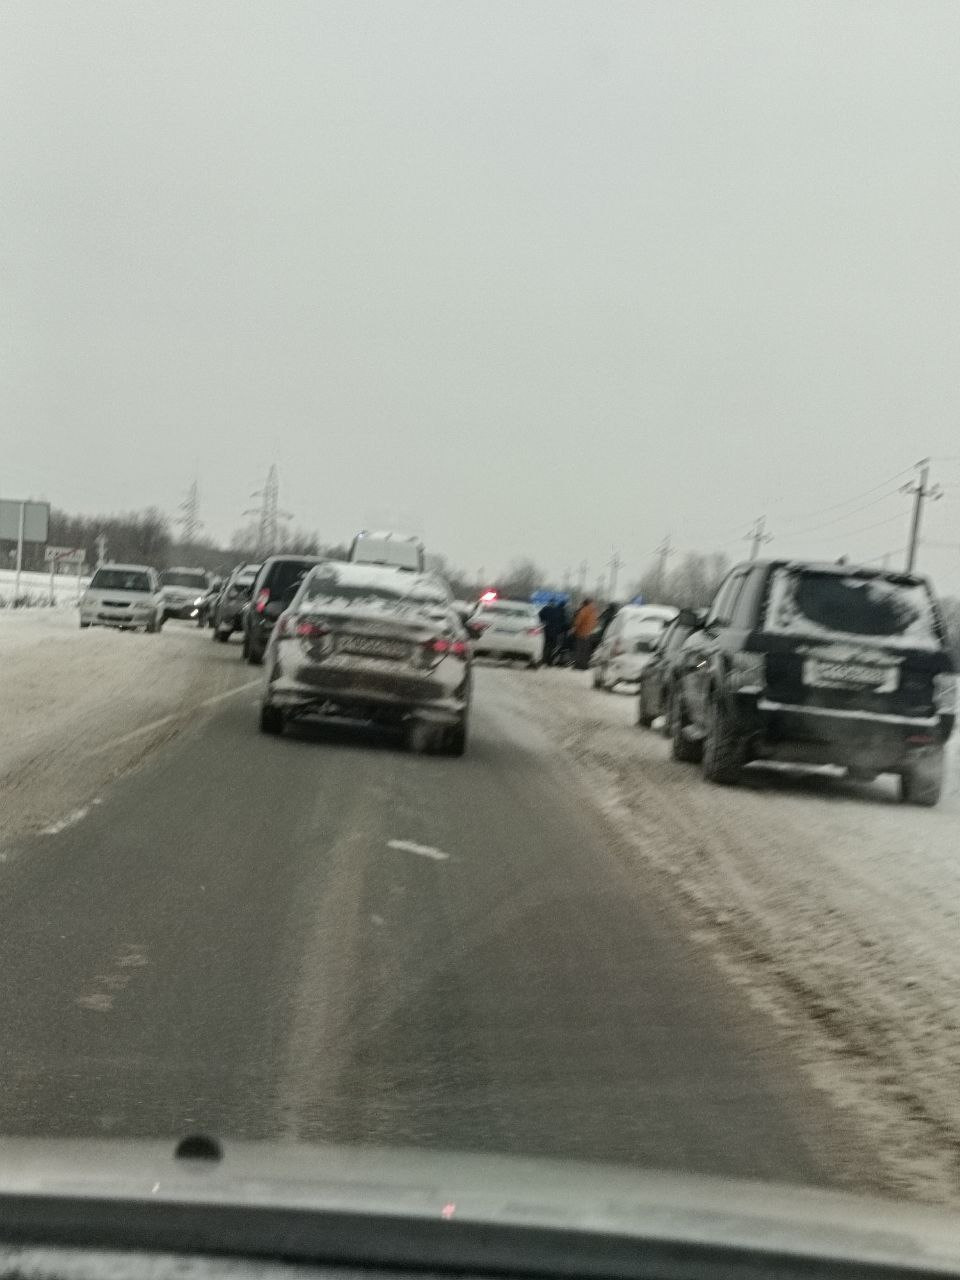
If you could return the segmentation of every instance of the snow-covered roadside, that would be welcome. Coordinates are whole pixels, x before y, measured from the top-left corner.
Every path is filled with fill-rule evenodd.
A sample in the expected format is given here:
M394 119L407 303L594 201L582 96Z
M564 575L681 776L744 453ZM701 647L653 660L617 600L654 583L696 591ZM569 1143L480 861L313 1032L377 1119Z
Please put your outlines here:
M818 1084L868 1128L885 1160L877 1180L888 1193L960 1203L960 787L955 766L943 805L931 811L899 806L889 779L867 786L820 774L751 769L743 786L729 790L705 784L697 768L672 762L664 739L634 726L635 698L594 692L580 673L546 670L536 673L505 672L530 716L544 725L575 761L625 839L638 874L656 874L684 904L694 938L708 946L733 981L770 1014Z
M49 606L51 581L49 574L32 572L22 572L20 579L20 596L27 599L30 605L44 607ZM59 574L53 578L53 594L57 606L72 606L76 604L78 596L77 578L73 575ZM15 570L0 568L0 607L11 606L14 598L17 581ZM81 578L80 590L88 583L89 578Z
M95 799L98 789L188 722L203 702L250 680L250 671L241 663L236 645L210 645L208 631L169 622L157 636L95 628L81 632L73 609L0 610L0 788L0 846L8 846L16 836L54 824Z

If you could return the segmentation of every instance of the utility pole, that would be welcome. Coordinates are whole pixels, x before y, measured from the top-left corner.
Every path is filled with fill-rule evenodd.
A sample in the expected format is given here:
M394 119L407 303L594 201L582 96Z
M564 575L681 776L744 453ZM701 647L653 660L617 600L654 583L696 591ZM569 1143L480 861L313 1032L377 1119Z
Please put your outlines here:
M939 485L929 486L929 474L930 458L924 458L917 463L918 477L916 483L904 485L900 492L913 494L914 500L905 566L906 572L912 572L915 566L919 542L923 503L925 499L937 500L943 495Z
M614 548L611 558L608 562L608 566L610 570L609 602L615 600L618 573L623 564L618 550Z
M107 556L107 539L105 533L101 532L95 539L95 544L97 551L97 568L101 567L106 560Z
M750 541L751 545L750 559L755 560L759 553L761 546L771 540L773 535L765 532L765 516L760 516L757 519L753 528L749 533L745 535L745 540Z
M18 532L16 554L16 570L14 592L14 606L19 603L23 553L25 518L25 502L21 500L19 504L18 521Z
M667 562L669 557L672 553L671 538L668 534L657 548L656 593L658 597L662 596L665 589Z

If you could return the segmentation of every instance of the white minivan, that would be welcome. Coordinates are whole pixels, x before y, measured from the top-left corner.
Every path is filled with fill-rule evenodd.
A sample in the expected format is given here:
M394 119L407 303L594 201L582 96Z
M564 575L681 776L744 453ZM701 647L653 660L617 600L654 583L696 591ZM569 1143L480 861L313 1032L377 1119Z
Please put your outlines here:
M108 626L123 629L143 628L147 632L154 633L160 630L164 619L164 603L159 575L152 567L143 565L105 564L97 569L80 603L80 627L85 629L91 626Z

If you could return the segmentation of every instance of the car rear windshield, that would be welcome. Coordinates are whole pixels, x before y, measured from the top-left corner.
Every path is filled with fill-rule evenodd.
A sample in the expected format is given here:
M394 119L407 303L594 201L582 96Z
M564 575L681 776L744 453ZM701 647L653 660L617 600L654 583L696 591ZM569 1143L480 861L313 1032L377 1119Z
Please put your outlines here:
M90 583L91 589L125 591L149 593L151 589L149 578L145 573L134 571L115 569L98 569Z
M774 572L766 615L766 629L775 633L881 641L901 647L938 648L940 644L932 599L925 584L900 577L863 575L782 568Z
M165 586L205 589L207 585L205 575L201 572L188 572L166 571L161 574L161 582Z
M446 608L447 601L442 591L420 578L413 579L394 570L384 570L383 574L372 576L368 573L351 573L347 564L314 571L305 582L303 600L314 606L320 603L330 606L347 607L355 604L377 608L394 608L406 604L436 608Z

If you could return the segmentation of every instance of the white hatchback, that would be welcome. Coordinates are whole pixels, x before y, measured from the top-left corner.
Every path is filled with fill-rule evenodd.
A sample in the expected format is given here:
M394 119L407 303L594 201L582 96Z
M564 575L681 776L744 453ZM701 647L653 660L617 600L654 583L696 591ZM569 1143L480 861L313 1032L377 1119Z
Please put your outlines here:
M80 603L80 627L85 629L91 626L106 626L124 629L141 628L150 633L159 631L164 619L164 601L159 576L152 567L142 565L106 564L97 569Z
M473 638L472 650L475 657L491 657L524 661L531 668L539 666L543 658L544 630L536 607L528 602L502 599L481 601L467 622L467 628Z
M678 610L670 606L646 605L624 605L611 622L593 656L591 663L594 687L611 690L619 683L637 683L658 642L663 629L676 617Z

